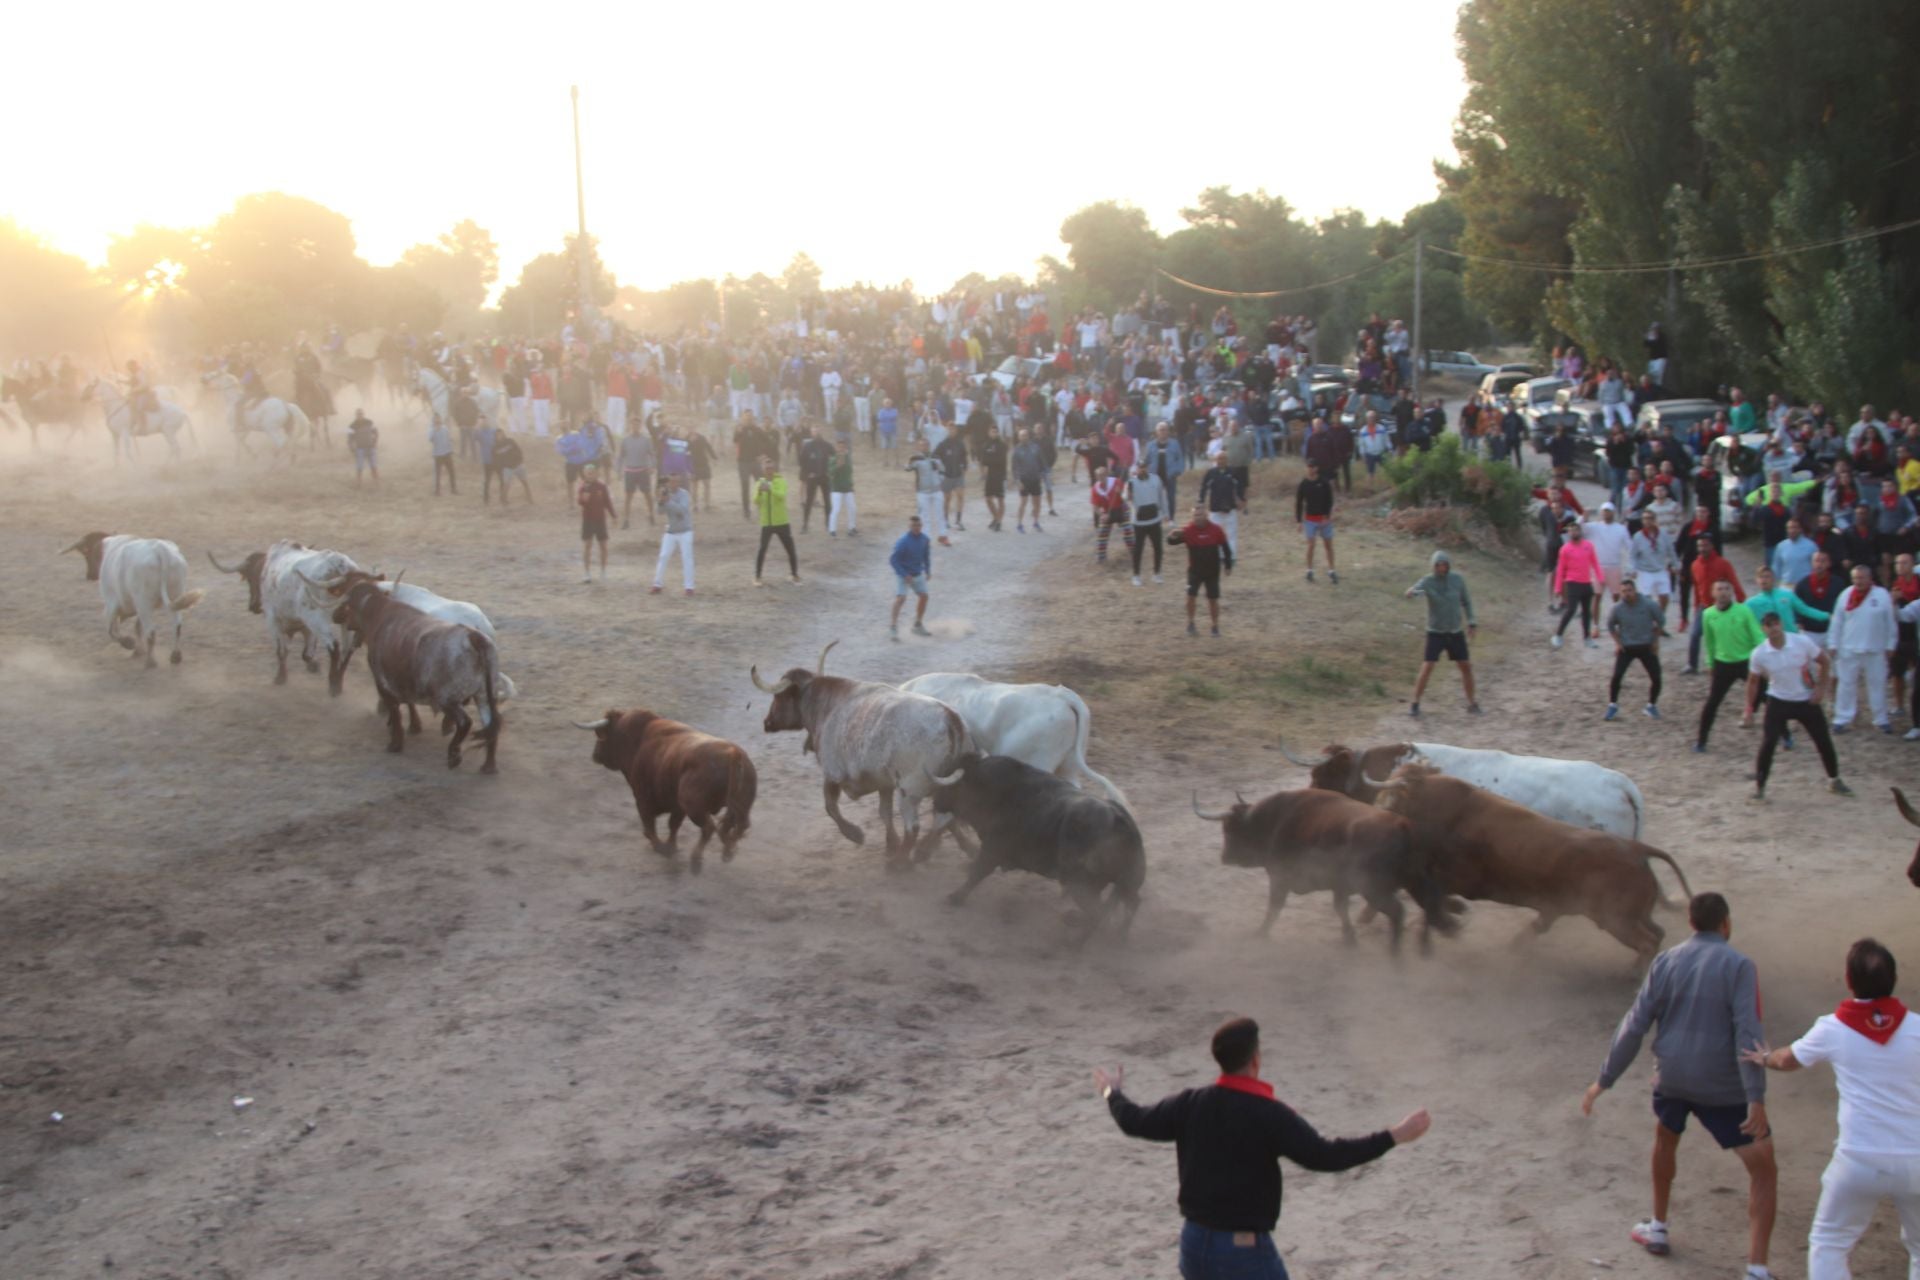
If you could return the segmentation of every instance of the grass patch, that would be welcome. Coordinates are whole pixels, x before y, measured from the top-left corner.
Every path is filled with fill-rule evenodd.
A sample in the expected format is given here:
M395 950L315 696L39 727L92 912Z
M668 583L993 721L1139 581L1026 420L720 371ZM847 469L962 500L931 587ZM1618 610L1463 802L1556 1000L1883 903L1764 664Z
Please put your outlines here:
M1218 682L1201 677L1188 674L1178 676L1174 683L1174 692L1178 695L1210 702L1224 701L1229 695L1229 690Z

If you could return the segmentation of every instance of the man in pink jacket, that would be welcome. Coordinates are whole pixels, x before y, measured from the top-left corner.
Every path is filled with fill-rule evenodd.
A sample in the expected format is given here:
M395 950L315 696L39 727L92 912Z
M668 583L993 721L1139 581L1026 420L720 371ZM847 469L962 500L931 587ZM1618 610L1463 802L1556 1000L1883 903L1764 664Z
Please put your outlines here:
M1565 540L1559 552L1553 583L1555 601L1561 608L1558 626L1549 643L1557 649L1562 646L1564 632L1576 611L1580 614L1583 636L1587 648L1598 647L1593 635L1593 615L1596 590L1604 584L1605 579L1594 545L1586 538L1583 525L1570 515L1564 523Z

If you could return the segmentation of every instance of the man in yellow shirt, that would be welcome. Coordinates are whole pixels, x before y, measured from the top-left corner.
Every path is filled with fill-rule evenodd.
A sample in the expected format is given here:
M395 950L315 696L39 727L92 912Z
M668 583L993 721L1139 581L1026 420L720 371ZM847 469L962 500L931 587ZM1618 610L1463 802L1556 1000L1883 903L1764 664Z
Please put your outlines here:
M797 552L791 530L787 506L787 481L779 472L777 461L771 455L761 458L761 474L755 485L754 500L759 526L759 542L755 565L755 587L765 587L762 574L768 548L772 540L779 539L789 559L791 581L798 584Z

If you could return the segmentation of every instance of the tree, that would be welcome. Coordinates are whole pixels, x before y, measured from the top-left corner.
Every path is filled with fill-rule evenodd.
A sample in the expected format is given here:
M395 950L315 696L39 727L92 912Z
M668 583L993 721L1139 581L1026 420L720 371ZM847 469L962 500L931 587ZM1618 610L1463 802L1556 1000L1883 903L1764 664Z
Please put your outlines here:
M1083 208L1063 221L1059 236L1068 247L1072 284L1078 288L1066 294L1068 309L1081 305L1094 305L1109 311L1134 300L1141 291L1152 287L1160 240L1140 209L1113 201L1104 201Z
M0 218L0 280L7 282L0 294L0 350L46 356L60 351L97 352L115 313L115 300L110 289L79 258L54 249L9 219Z
M566 235L562 252L542 254L527 262L517 282L503 292L499 306L499 322L504 332L519 334L542 334L556 331L578 312L580 297L580 256L576 251L576 236ZM616 298L618 284L600 261L595 240L589 236L587 243L588 266L593 284L591 298L595 306L604 308Z
M446 322L463 331L475 325L491 285L498 279L498 250L489 232L470 219L461 222L433 242L416 245L406 251L396 269L410 275L418 286L438 296Z
M791 301L796 302L815 296L820 292L821 270L810 256L803 252L795 254L783 272L782 282Z
M304 198L272 192L246 196L201 236L180 283L206 305L209 336L215 341L257 340L275 344L289 341L296 331L321 329L337 315L353 308L366 281L367 265L358 255L351 226L346 216Z

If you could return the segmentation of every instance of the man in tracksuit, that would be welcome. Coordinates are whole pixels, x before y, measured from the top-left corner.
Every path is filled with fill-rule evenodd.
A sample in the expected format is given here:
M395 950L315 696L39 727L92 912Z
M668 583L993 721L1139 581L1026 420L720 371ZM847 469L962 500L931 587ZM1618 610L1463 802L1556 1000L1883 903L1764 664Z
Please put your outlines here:
M1213 1084L1171 1095L1145 1108L1121 1093L1123 1070L1095 1069L1094 1081L1121 1131L1131 1137L1176 1143L1180 1208L1185 1224L1181 1233L1179 1271L1184 1280L1286 1280L1288 1273L1271 1239L1281 1206L1280 1156L1313 1171L1338 1172L1377 1159L1396 1146L1416 1140L1430 1128L1430 1118L1425 1108L1412 1113L1395 1126L1359 1138L1327 1139L1275 1095L1272 1086L1261 1079L1258 1028L1251 1018L1235 1018L1219 1027L1210 1047L1221 1074Z
M1666 635L1664 608L1649 594L1642 594L1636 577L1630 576L1623 581L1621 599L1613 608L1606 624L1615 644L1615 661L1604 720L1611 721L1617 717L1619 694L1625 674L1632 663L1638 661L1649 676L1650 688L1643 714L1653 719L1660 719L1658 703L1662 687L1662 672L1658 654L1659 640Z
M1620 1023L1599 1076L1587 1089L1581 1107L1588 1116L1601 1092L1612 1087L1634 1059L1647 1032L1657 1024L1654 1046L1658 1067L1652 1094L1656 1123L1652 1169L1653 1217L1634 1226L1629 1237L1657 1256L1669 1253L1668 1212L1679 1140L1691 1114L1722 1148L1736 1152L1750 1175L1748 1280L1772 1280L1766 1263L1775 1213L1777 1167L1765 1106L1766 1070L1739 1055L1765 1043L1755 963L1728 944L1731 929L1728 905L1719 893L1696 894L1688 905L1693 937L1655 958L1632 1006Z

